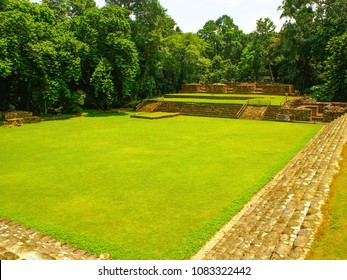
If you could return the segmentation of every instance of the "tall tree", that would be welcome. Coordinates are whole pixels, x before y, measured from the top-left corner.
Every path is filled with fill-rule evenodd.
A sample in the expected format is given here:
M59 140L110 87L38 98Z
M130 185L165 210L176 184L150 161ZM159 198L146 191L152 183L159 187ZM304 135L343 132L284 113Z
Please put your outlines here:
M281 33L283 60L281 64L280 75L283 82L294 83L300 90L305 92L317 82L317 76L314 69L315 61L311 51L312 47L312 40L317 28L315 21L317 14L317 5L319 1L305 0L284 0L281 7L282 11L282 17L287 19L282 29Z
M311 93L311 87L315 85L314 90L315 96L320 98L329 99L329 94L324 98L324 92L330 91L334 92L335 90L329 86L329 81L326 80L329 75L325 75L326 69L326 64L332 54L330 46L332 39L343 35L347 27L347 20L346 16L347 10L347 2L344 0L284 0L281 7L283 12L281 15L287 19L286 23L282 31L282 41L283 59L280 71L283 78L298 85L300 89L307 93ZM319 94L317 91L319 84L323 85L323 90Z
M163 63L164 81L166 84L166 92L174 92L180 89L181 85L185 83L196 83L204 80L204 76L209 66L210 61L202 55L206 47L206 42L194 33L184 33L176 32L164 40L163 55Z
M83 15L75 17L71 23L71 29L75 32L77 39L83 42L89 46L89 52L84 53L81 58L83 75L80 83L83 89L87 94L87 101L90 106L96 106L103 109L120 104L134 94L135 82L135 78L138 72L138 55L135 44L131 41L131 34L129 14L128 10L115 5L110 5L100 9L96 8L92 8L85 11ZM101 95L101 90L107 88L107 93Z
M163 8L158 0L135 0L131 1L115 0L110 0L105 2L109 5L117 4L123 7L127 7L131 12L132 24L132 39L135 43L139 54L140 71L137 79L138 81L137 90L140 97L162 95L165 91L165 80L162 63L163 57L164 39L174 33L175 21L166 14L166 10Z
M207 47L205 53L206 56L212 61L209 73L206 77L208 82L227 81L231 81L236 79L236 66L240 60L243 49L246 43L246 35L236 26L231 18L227 15L223 15L215 21L211 20L206 23L201 30L198 31L198 35L207 42Z
M3 109L11 108L32 109L34 105L32 102L32 91L34 84L32 69L32 62L30 59L31 45L40 42L48 40L52 37L53 32L51 26L55 24L55 19L52 11L45 6L24 1L10 0L7 5L5 10L0 13L0 37L2 52L0 66L0 71L1 75L0 80L0 102Z

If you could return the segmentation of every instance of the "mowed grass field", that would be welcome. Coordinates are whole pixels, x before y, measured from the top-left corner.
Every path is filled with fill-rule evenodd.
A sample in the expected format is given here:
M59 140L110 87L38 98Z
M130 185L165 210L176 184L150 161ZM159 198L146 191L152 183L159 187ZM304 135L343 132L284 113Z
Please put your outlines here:
M179 117L154 121L130 118L128 113L109 116L85 117L27 125L17 128L0 127L0 215L97 254L108 252L112 259L188 259L224 224L241 209L251 196L269 180L321 129L319 125L193 117Z

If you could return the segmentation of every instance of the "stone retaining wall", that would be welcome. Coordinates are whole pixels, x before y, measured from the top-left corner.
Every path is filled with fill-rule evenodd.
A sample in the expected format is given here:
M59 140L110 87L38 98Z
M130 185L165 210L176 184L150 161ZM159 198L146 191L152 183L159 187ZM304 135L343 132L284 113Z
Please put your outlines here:
M288 116L288 120L293 121L307 122L311 121L312 115L312 111L309 109L301 109L298 108L294 109L281 109L279 113L285 116Z
M225 118L237 118L237 114L243 105L235 104L230 104L208 103L197 103L175 102L162 102L153 112L175 112L183 114L181 115L196 116L216 117Z
M294 93L294 86L292 85L273 84L266 84L261 86L262 90L262 92L260 93L267 95L284 95L288 94L289 95L293 95Z
M182 85L182 92L189 93L224 93L247 94L253 94L258 93L256 94L273 95L294 95L294 86L286 84L264 83L260 83L226 83L204 84L199 83L193 84L186 84Z
M182 87L182 91L186 93L202 93L206 92L206 91L205 87L201 84L184 84Z
M251 84L247 85L235 85L233 89L233 93L237 94L241 94L254 93L256 92L256 88L255 84Z
M228 87L226 84L207 84L205 88L206 88L206 92L208 93L221 94L227 93Z
M29 118L33 116L32 112L24 111L12 111L10 112L2 112L0 115L0 119L5 120L13 119L18 118Z

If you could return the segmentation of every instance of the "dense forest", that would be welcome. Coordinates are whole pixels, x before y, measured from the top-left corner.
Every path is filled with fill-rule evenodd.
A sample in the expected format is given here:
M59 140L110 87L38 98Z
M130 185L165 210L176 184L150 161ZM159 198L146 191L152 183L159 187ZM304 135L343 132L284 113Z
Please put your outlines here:
M98 8L93 0L43 0L41 4L32 3L28 0L0 0L0 110L19 109L33 111L40 114L77 112L84 108L106 109L122 105L131 100L162 95L179 90L183 83L206 82L259 81L291 83L303 94L309 94L318 100L329 101L347 101L347 0L284 0L280 9L285 22L279 33L270 18L259 18L254 32L245 35L227 14L209 21L196 33L183 33L158 0L106 0L106 6Z

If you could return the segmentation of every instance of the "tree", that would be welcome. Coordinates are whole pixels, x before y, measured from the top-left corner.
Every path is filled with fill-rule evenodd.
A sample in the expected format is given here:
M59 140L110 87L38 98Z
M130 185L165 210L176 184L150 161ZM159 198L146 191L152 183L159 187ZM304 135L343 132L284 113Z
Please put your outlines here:
M6 10L5 9L7 5L8 1L8 0L0 0L0 11Z
M255 57L257 61L254 61L254 67L258 67L255 69L253 69L254 77L256 81L269 81L274 82L275 80L273 68L276 66L276 59L277 61L276 50L278 41L277 39L278 37L275 31L276 27L270 18L262 18L257 21L256 31L250 36L253 43L254 47L253 47L256 53Z
M53 10L56 17L61 20L65 20L69 17L75 16L78 15L82 15L87 9L96 7L96 4L94 0L42 0L42 3L46 4L49 8Z
M88 51L88 47L80 41L76 40L73 34L57 27L49 40L39 42L30 44L30 49L29 58L31 62L32 90L32 97L34 108L44 114L51 113L58 113L78 112L83 104L85 96L83 92L77 89L78 82L81 77L80 58L81 53Z
M347 101L347 63L346 59L347 47L347 33L342 34L344 35L334 37L328 42L326 50L327 59L324 63L323 70L321 75L321 79L326 82L325 83L312 87L314 97L320 100L327 101Z
M287 19L282 29L281 33L283 60L281 63L279 72L280 74L280 78L285 82L294 83L298 89L304 92L317 82L317 74L314 69L316 63L314 58L312 55L312 40L317 28L315 21L317 17L317 5L319 1L303 0L284 0L281 8L283 12L281 17Z
M1 67L0 71L1 75L0 80L1 96L0 100L2 109L15 108L28 109L33 109L32 96L35 80L37 77L33 77L32 66L32 62L30 58L31 45L36 44L42 41L49 40L53 34L50 26L55 25L55 19L52 11L45 6L24 1L10 0L5 10L0 13L0 37L2 52L0 65Z
M75 34L76 38L89 46L89 51L81 55L82 77L80 81L81 87L87 94L87 106L95 106L102 109L118 105L135 94L135 79L138 72L138 55L135 44L131 41L131 34L129 14L128 10L115 5L110 5L100 9L96 8L92 8L85 11L83 15L73 18L71 25L71 29ZM107 93L101 94L100 90L107 87ZM109 89L113 90L112 95Z
M240 60L243 49L246 43L246 35L237 27L229 16L224 15L215 21L211 20L206 23L201 30L198 31L198 35L207 42L207 47L204 55L212 61L211 66L209 70L209 74L206 75L207 82L228 81L236 80L236 66Z
M199 37L195 34L191 33L184 33L176 32L164 40L163 55L163 70L166 86L166 92L174 92L180 89L181 85L185 83L196 83L201 81L204 79L204 75L209 65L210 61L202 55L206 47L206 43Z
M347 20L346 16L347 10L347 2L344 0L318 0L314 1L306 0L284 0L281 7L283 12L282 15L287 21L281 33L283 58L280 67L280 74L283 80L287 79L290 82L295 83L303 92L310 93L312 85L316 97L327 99L331 98L329 92L334 92L334 88L326 88L331 84L327 81L326 68L326 64L332 54L329 45L332 39L343 35L347 27ZM317 94L317 85L324 85L325 90ZM323 96L327 94L326 98Z

